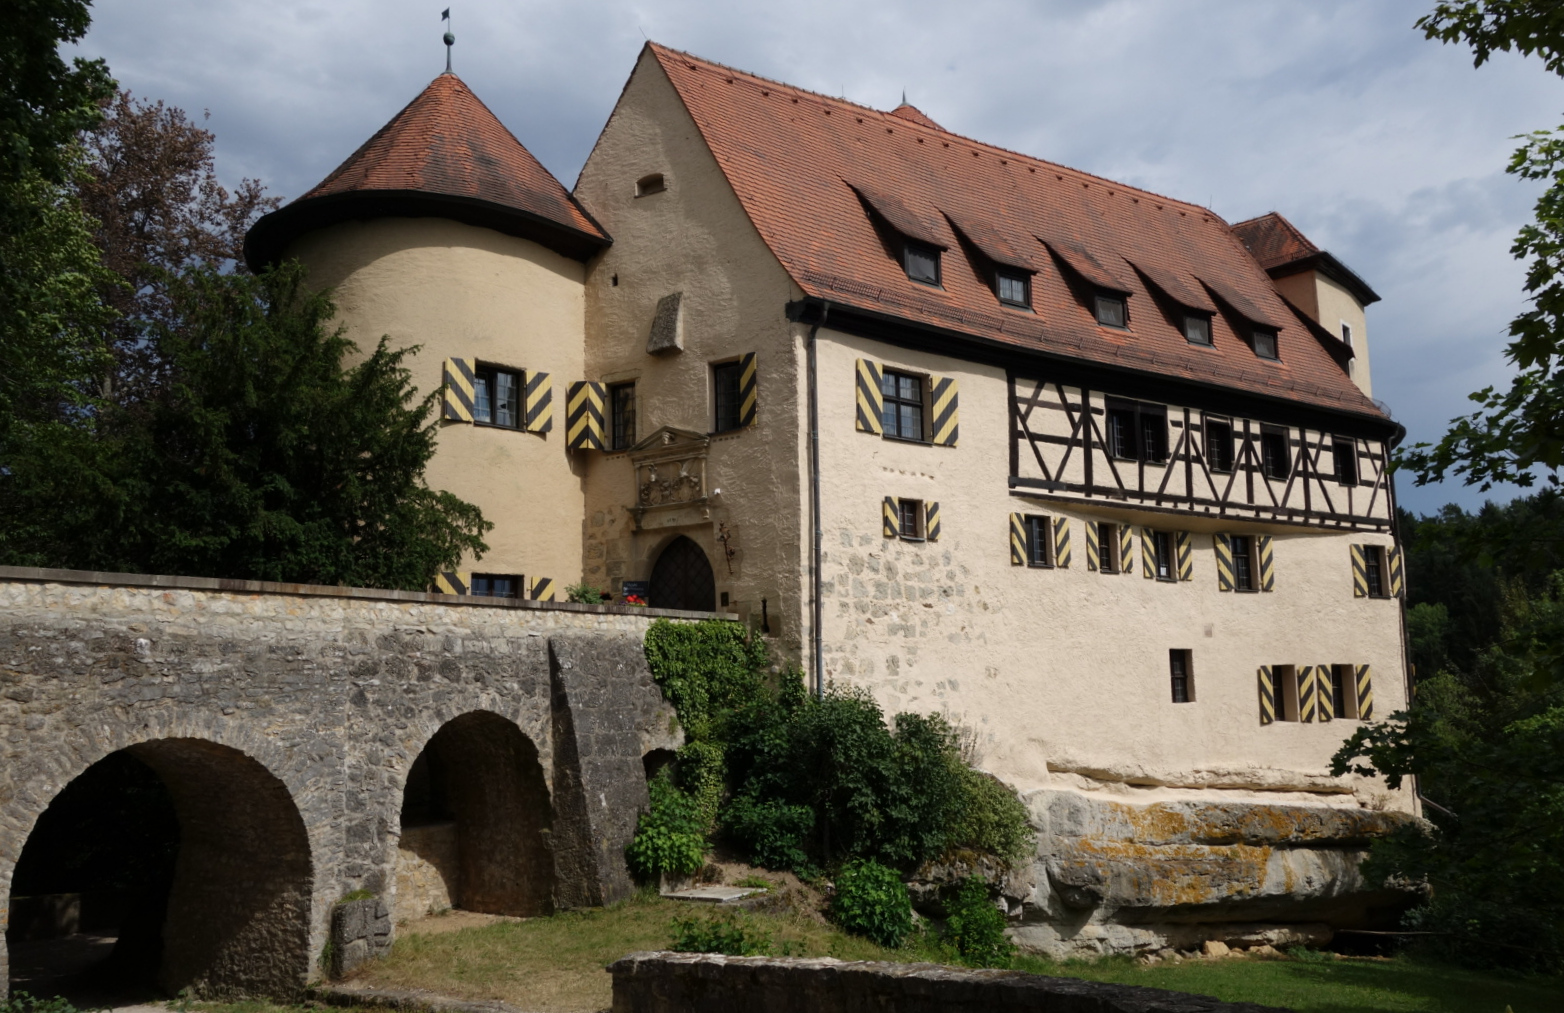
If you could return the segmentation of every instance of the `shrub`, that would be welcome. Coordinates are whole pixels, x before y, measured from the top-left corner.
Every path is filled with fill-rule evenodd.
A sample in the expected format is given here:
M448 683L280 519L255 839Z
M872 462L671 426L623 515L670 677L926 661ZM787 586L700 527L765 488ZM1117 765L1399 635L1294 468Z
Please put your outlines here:
M640 817L634 839L627 849L626 856L632 871L642 878L651 879L662 873L689 875L699 870L704 862L706 843L705 831L696 801L675 787L664 772L648 783L651 800L649 811Z
M724 791L725 765L723 748L719 744L708 741L693 741L680 748L677 753L677 766L679 785L695 802L704 831L708 833L716 826L718 811Z
M836 878L832 912L833 919L846 931L866 937L883 946L897 948L912 931L912 913L908 892L895 871L869 859L847 863Z
M811 864L808 852L809 837L815 826L815 812L807 806L789 804L775 799L760 800L750 796L741 796L732 800L724 810L724 825L731 837L748 852L753 863L769 869L807 870Z
M700 953L718 953L733 956L767 955L772 949L771 937L764 931L746 926L733 917L696 919L692 917L688 919L674 918L672 924L674 938L670 948L676 951Z
M76 1007L62 996L49 999L37 998L24 991L11 992L9 999L0 999L0 1013L77 1013Z
M565 587L567 602L591 604L603 604L603 598L601 592L591 585L582 582Z
M947 932L963 960L974 966L1003 967L1008 965L1015 952L1014 945L1005 933L1006 917L989 897L987 886L979 877L973 876L963 881L948 905Z
M962 765L963 802L960 814L950 832L952 845L990 852L1012 862L1027 858L1035 850L1035 832L1031 826L1026 806L1011 789L991 775Z
M764 694L765 649L762 643L749 641L742 625L717 620L679 624L660 619L649 629L645 639L646 656L654 678L676 709L688 737L693 740L722 738L721 719L727 712L747 706Z

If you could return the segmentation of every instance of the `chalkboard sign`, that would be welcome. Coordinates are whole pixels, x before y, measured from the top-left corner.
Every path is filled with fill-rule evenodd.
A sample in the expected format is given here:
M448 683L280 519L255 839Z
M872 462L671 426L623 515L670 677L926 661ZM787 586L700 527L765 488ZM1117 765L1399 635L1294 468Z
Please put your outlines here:
M627 580L622 582L622 596L629 596L633 595L638 596L644 599L648 597L649 593L649 581L631 581Z

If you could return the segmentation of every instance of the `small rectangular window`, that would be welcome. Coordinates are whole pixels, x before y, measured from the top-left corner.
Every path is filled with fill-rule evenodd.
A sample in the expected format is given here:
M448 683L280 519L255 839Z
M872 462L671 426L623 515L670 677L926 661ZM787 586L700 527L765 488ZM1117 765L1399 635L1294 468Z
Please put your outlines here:
M1255 328L1252 333L1253 337L1253 347L1256 355L1262 358L1274 360L1279 359L1277 337L1277 333L1272 330L1261 328Z
M1136 413L1133 407L1122 406L1118 407L1109 406L1106 414L1108 447L1110 455L1117 458L1135 460L1139 458L1139 453L1136 436Z
M521 575L472 574L469 581L469 595L504 598L519 598L522 579Z
M922 283L938 286L941 282L941 264L940 251L935 246L907 239L904 246L904 268L909 279Z
M1330 674L1330 685L1331 698L1329 702L1334 717L1340 719L1356 719L1359 714L1353 665L1331 665Z
M1374 545L1364 545L1363 550L1365 569L1365 576L1369 597L1387 597L1385 589L1384 567L1385 555L1383 547Z
M1099 522L1098 527L1098 560L1099 570L1104 573L1115 573L1119 571L1119 526L1112 523Z
M1337 482L1345 486L1353 486L1358 484L1358 466L1356 440L1335 435L1332 440L1334 471Z
M1164 463L1167 456L1167 432L1166 411L1163 406L1128 402L1109 401L1106 408L1106 436L1108 453L1114 457L1129 460L1143 460L1149 463Z
M1050 567L1054 566L1052 531L1052 522L1050 517L1037 515L1027 515L1025 519L1026 527L1028 565L1035 567Z
M900 538L910 540L922 540L924 536L924 506L922 500L908 499L899 499L897 503L898 513L898 534Z
M1341 322L1341 339L1349 348L1353 346L1353 333L1351 325L1345 322Z
M1185 649L1173 649L1169 651L1171 686L1171 697L1173 704L1194 702L1194 691L1192 673L1192 652Z
M1165 415L1142 406L1138 411L1139 421L1140 448L1143 460L1149 463L1164 463L1167 457L1167 427Z
M1173 562L1172 538L1170 533L1165 531L1151 531L1156 580L1171 581L1175 580L1175 572Z
M1296 722L1300 720L1298 673L1295 665L1279 665L1272 668L1275 685L1275 696L1276 716L1279 721Z
M609 392L611 423L610 450L625 450L633 446L636 440L636 400L634 383L610 385Z
M638 180L635 187L636 196L640 197L663 192L667 189L663 174L655 173L643 177Z
M517 429L521 423L521 407L520 402L521 386L519 373L480 366L474 373L474 421L478 423Z
M1184 317L1184 335L1189 343L1199 345L1208 346L1212 345L1211 319L1208 315L1188 313Z
M1125 297L1115 293L1100 293L1095 294L1095 316L1099 325L1122 329L1127 327L1127 307Z
M1232 555L1234 588L1240 591L1252 591L1256 589L1254 576L1256 567L1254 557L1254 541L1251 536L1239 535L1231 535L1229 541Z
M1211 471L1226 473L1233 470L1233 428L1231 422L1207 417L1205 421L1205 439L1206 459Z
M924 382L922 377L890 370L884 370L881 381L883 398L882 423L884 435L893 438L920 441L925 441L924 420Z
M741 366L738 361L713 365L712 370L714 401L714 432L723 432L740 429L742 420L740 395L741 379Z
M1260 434L1262 474L1269 479L1284 480L1288 478L1290 471L1289 434L1287 430L1275 427L1263 426Z
M1000 302L1008 305L1026 308L1030 308L1029 276L1023 272L1008 270L1001 268L997 270L997 291Z

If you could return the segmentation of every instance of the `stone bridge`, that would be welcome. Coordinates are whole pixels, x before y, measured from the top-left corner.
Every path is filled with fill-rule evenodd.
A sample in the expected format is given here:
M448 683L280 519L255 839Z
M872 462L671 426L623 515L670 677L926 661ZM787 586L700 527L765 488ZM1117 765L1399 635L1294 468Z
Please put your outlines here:
M657 751L676 748L683 736L643 660L643 634L654 619L695 620L707 614L234 581L0 568L0 901L9 949L0 945L0 966L13 981L29 940L99 923L117 947L156 969L155 988L204 996L296 995L327 957L333 909L346 897L374 895L398 918L442 907L521 915L611 902L632 890L622 854L647 799L643 764ZM133 851L140 885L100 872L117 861L115 846ZM159 839L154 813L165 810L170 830Z

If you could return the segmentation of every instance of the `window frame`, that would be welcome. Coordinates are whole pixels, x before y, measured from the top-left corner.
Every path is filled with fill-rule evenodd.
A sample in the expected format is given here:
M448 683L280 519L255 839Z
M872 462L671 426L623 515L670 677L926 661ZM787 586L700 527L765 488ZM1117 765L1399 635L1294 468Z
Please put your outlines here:
M926 506L924 500L898 497L896 501L897 505L897 536L900 540L920 542L926 540ZM909 520L910 520L913 533L909 533Z
M478 362L474 367L473 425L512 430L523 430L525 426L525 371L490 363ZM502 375L512 379L514 423L494 422L495 406L498 401L498 379ZM481 403L488 417L479 418Z
M902 265L907 278L916 283L938 288L942 288L943 276L942 251L935 245L915 239L904 237L902 247ZM920 278L912 271L912 258L916 255L922 255L931 261L933 266L933 279Z
M1186 310L1183 314L1183 321L1182 332L1187 343L1199 347L1214 347L1214 336L1213 331L1214 315ZM1190 336L1190 326L1191 322L1198 322L1204 326L1204 340L1197 340Z
M1094 287L1092 309L1096 324L1101 327L1123 331L1129 330L1130 320L1127 294ZM1102 308L1105 303L1110 304L1115 303L1120 307L1121 323L1103 320Z
M1258 580L1257 542L1255 536L1244 534L1228 534L1228 541L1233 563L1232 585L1235 592L1251 593L1259 591ZM1241 540L1244 546L1241 552L1237 543ZM1243 576L1242 582L1240 578L1241 571Z
M742 365L740 359L735 358L730 360L710 363L710 375L712 386L712 431L714 435L739 431L743 428L742 419ZM732 374L731 426L723 426L724 393L721 378Z
M523 596L524 576L520 574L471 573L468 577L468 596L513 599L518 599ZM510 593L493 593L492 583L499 580L508 581L511 585ZM480 585L486 582L488 587L484 590L479 590Z
M1337 483L1342 486L1356 486L1361 484L1358 463L1358 446L1356 438L1349 438L1332 434L1333 469ZM1349 463L1350 475L1344 478L1342 466L1343 460L1342 451L1344 443L1351 447L1345 459Z
M1272 674L1276 721L1296 723L1301 722L1299 684L1299 666L1291 664L1271 666Z
M1369 543L1362 546L1364 558L1364 577L1368 597L1372 599L1390 599L1388 576L1388 555L1384 546Z
M1255 325L1251 329L1251 347L1257 357L1269 361L1281 361L1279 343L1279 331L1274 328ZM1271 354L1267 354L1261 351L1262 338L1268 338Z
M1154 465L1165 465L1168 461L1167 416L1166 406L1148 402L1108 399L1104 408L1108 434L1108 454L1114 459ZM1158 456L1152 457L1147 451L1147 423L1154 419L1161 422L1156 434ZM1124 453L1118 422L1127 414L1129 418L1131 453Z
M1193 670L1192 649L1169 649L1170 700L1174 704L1196 703L1194 671Z
M1122 572L1121 546L1119 530L1121 525L1115 522L1099 522L1097 523L1098 539L1098 572L1106 574L1118 574Z
M1287 427L1261 424L1259 433L1260 447L1260 471L1263 478L1275 481L1287 481L1291 475L1291 432ZM1280 473L1273 471L1269 464L1267 449L1271 441L1281 440Z
M1001 305L1013 308L1031 310L1032 306L1031 275L1018 269L996 266L995 271L995 293ZM1004 291L1006 281L1020 285L1022 296L1020 301L1005 297Z
M1053 517L1046 515L1027 514L1022 516L1026 540L1027 567L1035 568L1054 568L1056 564L1053 536Z
M880 393L882 402L881 426L883 438L897 441L926 444L931 442L928 405L929 379L926 375L900 369L882 368ZM908 436L901 433L900 416L899 412L894 416L897 420L894 434L887 418L891 405L910 406L917 405L919 424L918 436ZM916 401L887 392L886 388L893 378L913 380L917 385L918 396Z
M1331 664L1330 669L1330 702L1332 717L1337 720L1360 720L1360 712L1356 689L1355 666L1348 664Z
M1340 327L1341 331L1340 336L1343 343L1349 348L1353 348L1353 329L1351 323L1344 321L1340 321Z
M636 441L636 382L632 381L608 384L608 442L610 451L624 451L632 448ZM626 413L622 412L620 394L629 393L628 424L622 425Z
M1206 464L1211 471L1221 474L1231 474L1234 470L1235 461L1234 444L1236 429L1231 418L1210 416L1203 416L1203 432L1202 432ZM1214 462L1211 451L1213 435L1211 429L1213 425L1225 428L1226 432L1225 451L1225 465L1220 466Z
M1176 583L1178 578L1172 533L1164 530L1147 529L1152 537L1154 576L1157 581Z

